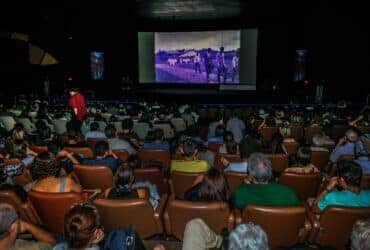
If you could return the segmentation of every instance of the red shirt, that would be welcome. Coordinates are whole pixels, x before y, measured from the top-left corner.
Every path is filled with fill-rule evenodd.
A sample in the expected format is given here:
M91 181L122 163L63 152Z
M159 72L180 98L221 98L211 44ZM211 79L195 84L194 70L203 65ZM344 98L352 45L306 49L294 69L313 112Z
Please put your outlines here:
M76 113L77 120L81 121L81 122L86 118L87 114L87 110L84 96L79 93L77 93L70 97L69 103L70 107L74 110L75 109L77 109L77 115Z

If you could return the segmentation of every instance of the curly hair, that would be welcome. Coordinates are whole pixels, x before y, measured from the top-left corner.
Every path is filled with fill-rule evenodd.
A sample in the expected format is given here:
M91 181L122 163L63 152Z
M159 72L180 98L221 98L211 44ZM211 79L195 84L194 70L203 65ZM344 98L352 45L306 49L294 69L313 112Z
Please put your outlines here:
M61 166L60 162L56 159L50 156L51 155L48 152L42 153L37 157L36 157L32 165L32 168L30 169L33 181L34 180L39 180L43 179L47 177L58 177L60 173L61 167Z

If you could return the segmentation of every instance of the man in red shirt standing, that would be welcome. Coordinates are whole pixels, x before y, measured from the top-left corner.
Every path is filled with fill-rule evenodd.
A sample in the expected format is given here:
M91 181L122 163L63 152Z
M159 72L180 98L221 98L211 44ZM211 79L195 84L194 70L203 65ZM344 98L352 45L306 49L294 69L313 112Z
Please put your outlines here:
M85 99L83 95L79 93L77 89L71 89L69 92L70 96L69 105L71 108L73 112L72 121L73 125L78 132L80 132L81 127L84 120L86 119L87 115L87 111Z

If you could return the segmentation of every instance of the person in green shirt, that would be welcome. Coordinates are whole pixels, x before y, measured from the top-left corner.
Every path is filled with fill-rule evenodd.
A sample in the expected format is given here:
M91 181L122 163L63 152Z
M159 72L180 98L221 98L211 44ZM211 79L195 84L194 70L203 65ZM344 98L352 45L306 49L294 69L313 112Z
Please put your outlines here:
M296 206L300 204L299 200L292 189L287 186L270 182L272 178L272 170L271 163L267 156L261 153L252 153L248 159L248 164L249 178L244 181L237 189L235 192L235 206L242 210L248 205L277 206Z
M171 171L185 172L196 173L206 172L210 168L209 167L208 163L204 160L200 160L197 158L197 154L196 143L190 138L186 139L184 143L179 147L179 151L182 155L182 159L180 160L172 160L171 163Z

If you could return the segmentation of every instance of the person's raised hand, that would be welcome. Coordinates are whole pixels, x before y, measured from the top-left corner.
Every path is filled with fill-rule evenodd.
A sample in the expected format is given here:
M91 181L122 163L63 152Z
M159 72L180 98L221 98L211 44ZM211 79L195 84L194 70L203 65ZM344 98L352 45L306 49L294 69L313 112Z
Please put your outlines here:
M331 190L335 188L339 183L338 180L340 178L336 177L332 177L329 182L329 183L326 188L326 190L330 191Z

